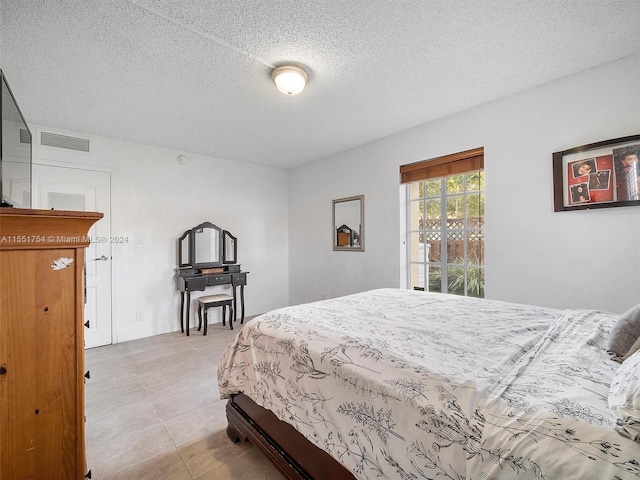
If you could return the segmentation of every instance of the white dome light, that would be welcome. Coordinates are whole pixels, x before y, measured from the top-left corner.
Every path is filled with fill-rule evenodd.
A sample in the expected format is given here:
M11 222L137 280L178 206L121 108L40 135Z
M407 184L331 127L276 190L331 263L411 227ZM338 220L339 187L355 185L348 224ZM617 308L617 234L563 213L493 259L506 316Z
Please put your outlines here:
M304 89L308 81L308 75L302 68L289 65L285 65L275 68L272 72L272 78L279 91L287 95L297 95Z

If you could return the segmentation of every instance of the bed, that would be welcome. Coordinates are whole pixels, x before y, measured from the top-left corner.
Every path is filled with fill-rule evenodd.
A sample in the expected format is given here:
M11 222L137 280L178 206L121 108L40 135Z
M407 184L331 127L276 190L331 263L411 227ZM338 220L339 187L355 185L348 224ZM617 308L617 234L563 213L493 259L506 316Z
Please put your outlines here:
M275 310L250 320L226 349L218 364L218 386L222 398L227 398L228 434L233 441L248 439L260 447L288 478L427 479L623 479L640 478L640 426L638 422L640 351L617 363L608 352L609 336L621 315L589 310L561 310L473 298L396 289L379 289L329 300Z

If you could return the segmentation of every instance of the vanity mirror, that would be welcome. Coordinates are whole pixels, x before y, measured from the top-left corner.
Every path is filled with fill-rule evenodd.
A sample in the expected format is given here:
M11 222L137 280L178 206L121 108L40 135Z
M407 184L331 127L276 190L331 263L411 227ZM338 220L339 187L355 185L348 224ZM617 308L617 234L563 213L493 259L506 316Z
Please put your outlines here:
M222 265L222 230L218 227L208 222L206 222L193 229L193 242L194 250L193 254L194 262L194 267L213 267Z
M356 196L333 200L333 250L340 251L364 251L364 195Z
M237 263L237 238L229 232L225 230L223 232L223 264L233 264Z
M190 252L191 230L187 230L178 240L178 267L187 267L191 265Z
M196 269L215 267L230 263L236 263L237 242L233 236L219 227L209 222L205 222L185 232L178 240L178 266L182 268L189 267ZM226 254L222 238L232 237L232 254Z

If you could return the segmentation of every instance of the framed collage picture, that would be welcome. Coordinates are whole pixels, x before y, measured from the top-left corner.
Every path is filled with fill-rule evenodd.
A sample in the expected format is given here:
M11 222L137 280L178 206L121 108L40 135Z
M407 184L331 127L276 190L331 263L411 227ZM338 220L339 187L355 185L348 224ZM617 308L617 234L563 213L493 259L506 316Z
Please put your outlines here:
M640 134L603 141L553 153L554 201L555 212L574 210L623 206L640 205Z

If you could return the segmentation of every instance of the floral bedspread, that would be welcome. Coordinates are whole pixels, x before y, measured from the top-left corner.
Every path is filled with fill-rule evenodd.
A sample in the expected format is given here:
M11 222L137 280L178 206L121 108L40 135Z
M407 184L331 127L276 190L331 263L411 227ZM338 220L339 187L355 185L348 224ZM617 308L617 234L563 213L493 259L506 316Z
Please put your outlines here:
M279 309L249 321L225 351L218 366L219 391L224 399L240 391L287 422L347 467L358 479L421 479L620 479L640 477L640 445L617 434L607 404L608 387L618 365L606 355L606 337L617 316L594 311L565 311L489 300L395 289L381 289L319 302Z

